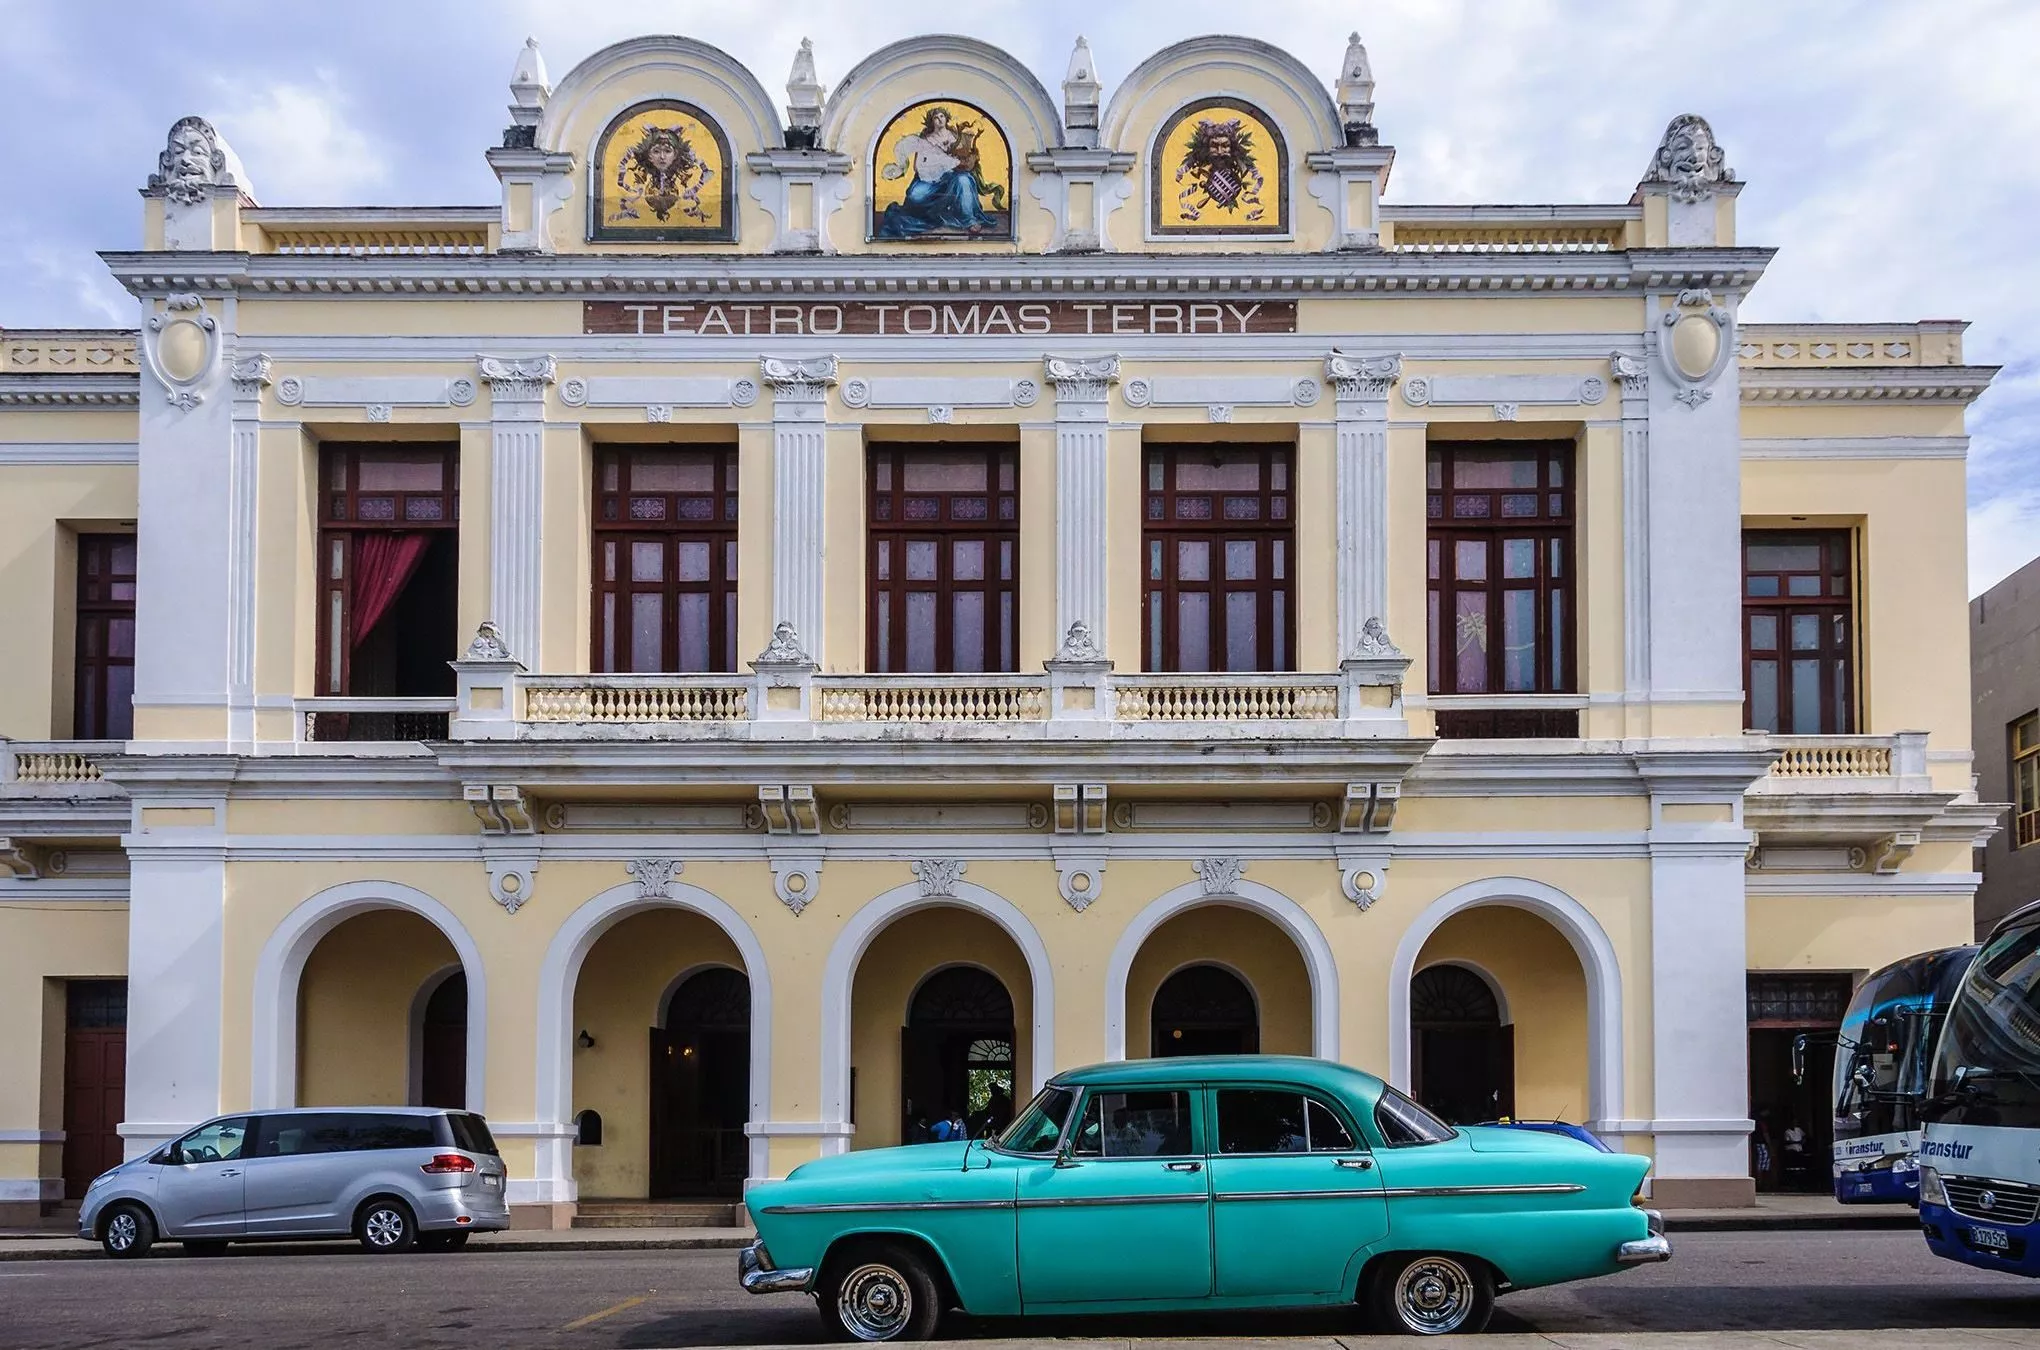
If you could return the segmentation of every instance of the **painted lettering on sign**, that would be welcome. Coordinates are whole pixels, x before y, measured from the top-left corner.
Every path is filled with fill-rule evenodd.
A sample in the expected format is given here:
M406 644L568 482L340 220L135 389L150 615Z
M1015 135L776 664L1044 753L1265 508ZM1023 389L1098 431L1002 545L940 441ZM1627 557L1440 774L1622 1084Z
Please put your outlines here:
M786 337L885 336L896 337L1157 336L1287 334L1296 332L1295 301L964 301L886 302L848 300L837 302L718 302L584 301L584 333L652 337Z

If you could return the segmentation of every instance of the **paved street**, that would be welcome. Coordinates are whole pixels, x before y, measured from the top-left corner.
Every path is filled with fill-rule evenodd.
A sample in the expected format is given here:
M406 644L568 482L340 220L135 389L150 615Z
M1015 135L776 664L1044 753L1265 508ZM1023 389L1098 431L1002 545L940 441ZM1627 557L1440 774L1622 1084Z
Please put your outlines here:
M814 1342L821 1330L809 1299L748 1296L736 1289L731 1252L479 1252L375 1258L336 1248L271 1248L204 1261L171 1254L137 1263L102 1261L24 1262L0 1266L0 1350L149 1343L170 1348L261 1345L267 1350L348 1345L424 1347L651 1347ZM1964 1327L2030 1330L2040 1326L2040 1286L1938 1261L1909 1233L1700 1233L1680 1237L1674 1262L1593 1282L1506 1296L1493 1330L1555 1333ZM1248 1335L1347 1336L1363 1330L1356 1317L1343 1313L1228 1318L1109 1318L1017 1323L956 1320L947 1333L955 1337Z

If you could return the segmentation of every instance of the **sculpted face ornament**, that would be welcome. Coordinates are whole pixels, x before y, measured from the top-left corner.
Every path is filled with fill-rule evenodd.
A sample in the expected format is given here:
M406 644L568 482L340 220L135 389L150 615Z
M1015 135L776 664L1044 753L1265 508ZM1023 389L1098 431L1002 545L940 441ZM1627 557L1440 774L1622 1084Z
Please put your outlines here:
M226 180L227 157L219 145L216 131L205 119L195 116L187 116L178 120L170 129L164 150L159 154L159 171L150 176L149 187L162 189L169 201L192 206L205 198L207 187Z
M1733 180L1733 172L1726 167L1724 154L1705 119L1692 113L1675 117L1668 126L1645 179L1646 182L1672 184L1672 198L1682 202L1695 202L1711 194L1718 185Z
M1226 213L1243 212L1242 220L1259 222L1266 212L1260 196L1266 180L1257 165L1251 136L1239 119L1223 121L1200 119L1175 175L1176 183L1187 183L1178 198L1184 217L1195 222L1213 207Z

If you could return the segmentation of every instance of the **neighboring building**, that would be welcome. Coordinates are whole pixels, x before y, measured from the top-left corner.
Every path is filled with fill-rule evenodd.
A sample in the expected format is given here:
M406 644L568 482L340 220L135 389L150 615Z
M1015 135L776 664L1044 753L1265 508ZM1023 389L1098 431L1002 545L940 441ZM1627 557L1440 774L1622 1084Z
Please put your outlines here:
M495 1122L523 1222L564 1222L579 1198L725 1194L823 1153L897 1141L946 1108L996 1118L1062 1065L1191 1049L1317 1052L1381 1071L1454 1115L1565 1116L1654 1157L1661 1203L1746 1202L1752 1105L1826 1128L1820 1094L1791 1099L1790 1036L1832 1022L1860 972L1970 934L1973 848L1999 816L1972 793L1964 605L1965 411L1994 373L1963 362L1960 323L1746 326L1736 314L1773 253L1736 240L1737 183L1703 120L1674 120L1637 186L1593 206L1392 206L1364 49L1347 48L1334 95L1302 61L1248 39L1196 38L1142 60L1107 102L1080 42L1058 100L1003 51L931 36L867 56L825 98L804 45L785 122L753 75L705 44L649 37L599 51L551 87L533 47L517 61L497 202L465 209L262 206L217 127L180 120L144 193L145 248L103 256L141 308L137 332L8 332L0 349L0 861L0 1197L30 1209L206 1116L294 1103L464 1101Z
M1999 919L2021 906L2040 899L2040 558L2036 558L1969 603L1978 792L1984 799L2011 803L2007 826L1979 849L1981 880L1976 899L1976 932L1985 936Z

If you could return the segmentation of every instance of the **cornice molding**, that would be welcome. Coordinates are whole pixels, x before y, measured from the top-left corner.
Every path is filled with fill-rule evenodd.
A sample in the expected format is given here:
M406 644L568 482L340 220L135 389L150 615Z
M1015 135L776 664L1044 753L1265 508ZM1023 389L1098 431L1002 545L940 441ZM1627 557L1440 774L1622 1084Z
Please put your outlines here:
M34 375L0 374L0 406L139 406L140 375L134 372L88 375Z
M865 254L821 256L712 253L660 254L611 253L382 255L110 252L100 254L118 281L139 298L177 291L205 294L461 295L500 296L716 295L761 300L774 296L896 294L910 273L920 294L969 296L1197 293L1282 297L1363 293L1505 292L1526 294L1678 289L1683 287L1746 288L1760 277L1776 250L1751 248L1696 248L1577 254L1388 252L1349 254L1094 253L1002 256Z
M1884 401L1926 403L1970 403L1988 388L2001 366L1950 365L1922 367L1904 366L1844 368L1744 368L1738 376L1743 403L1841 402Z

